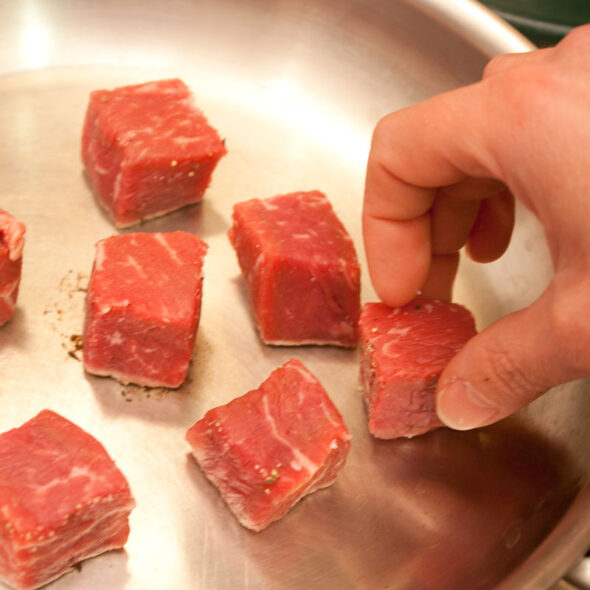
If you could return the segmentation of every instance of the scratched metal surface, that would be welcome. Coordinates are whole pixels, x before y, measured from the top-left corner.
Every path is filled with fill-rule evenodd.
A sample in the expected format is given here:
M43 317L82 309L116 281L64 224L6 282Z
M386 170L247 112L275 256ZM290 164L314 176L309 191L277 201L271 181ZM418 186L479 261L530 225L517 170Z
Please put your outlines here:
M48 407L75 421L104 444L127 477L137 501L126 549L98 556L51 585L56 590L111 588L115 590L356 589L441 590L503 588L546 588L559 577L588 542L588 493L576 496L590 472L588 449L589 384L577 383L552 393L513 419L478 432L458 433L443 430L409 441L374 441L368 435L358 383L358 353L334 348L274 348L261 345L253 327L235 257L226 236L234 201L315 187L326 192L355 241L363 267L363 302L374 299L364 263L359 220L365 161L373 125L383 114L439 92L477 79L488 57L497 52L527 49L527 43L473 2L299 2L289 0L133 2L129 0L89 3L29 0L0 3L0 204L28 225L22 283L17 314L0 332L0 432L16 426ZM76 340L83 323L84 289L93 260L93 243L116 232L91 196L79 159L80 130L90 90L170 76L181 76L193 89L198 104L227 141L229 153L220 163L203 203L142 225L143 232L182 229L198 233L211 246L206 261L202 316L190 379L176 391L148 390L86 375L77 359ZM297 357L317 375L344 416L354 438L348 463L334 485L303 500L282 520L257 535L241 528L189 456L183 433L208 409L256 387L280 362ZM520 210L518 232L504 260L491 266L462 265L456 298L472 308L481 327L530 301L545 285L551 272L538 226Z

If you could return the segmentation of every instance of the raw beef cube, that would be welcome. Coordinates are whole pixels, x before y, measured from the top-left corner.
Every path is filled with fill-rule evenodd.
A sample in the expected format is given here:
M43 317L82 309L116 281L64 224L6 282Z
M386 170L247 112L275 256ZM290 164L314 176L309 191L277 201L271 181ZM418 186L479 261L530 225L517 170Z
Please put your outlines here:
M442 425L435 412L435 390L438 377L448 362L476 332L474 320L470 312L460 305L433 300L414 300L401 308L392 308L380 303L368 303L363 306L360 319L361 343L361 382L369 413L369 430L377 438L388 439L419 435Z
M133 233L111 237L97 243L95 261L87 295L86 317L83 338L83 361L86 371L97 375L112 376L122 382L151 386L177 387L185 380L193 352L200 315L203 276L202 267L207 245L195 235L180 231L168 233Z
M286 345L318 344L351 347L358 343L358 321L360 310L360 271L353 243L325 195L318 191L309 191L282 195L263 200L255 199L236 204L233 211L233 225L228 235L235 250L248 291L254 319L262 340L267 344Z
M91 93L82 135L82 159L92 186L99 201L111 215L117 227L125 227L199 201L208 185L217 162L226 152L225 146L215 129L210 126L204 116L194 105L190 91L181 80L171 79L107 90L97 90Z
M193 454L207 478L217 487L228 506L242 525L252 530L259 531L280 518L302 497L318 489L331 485L344 465L350 446L350 435L339 413L316 378L298 360L291 360L275 370L259 388L235 399L226 405L214 408L188 430L186 437Z
M52 411L44 410L20 427L0 435L0 581L14 588L23 589L37 588L64 574L77 562L111 549L120 548L126 543L129 532L128 517L135 504L127 482L100 442L74 424Z
M22 257L25 229L24 224L5 212L0 210L0 326L7 322L12 316L15 310L21 277Z

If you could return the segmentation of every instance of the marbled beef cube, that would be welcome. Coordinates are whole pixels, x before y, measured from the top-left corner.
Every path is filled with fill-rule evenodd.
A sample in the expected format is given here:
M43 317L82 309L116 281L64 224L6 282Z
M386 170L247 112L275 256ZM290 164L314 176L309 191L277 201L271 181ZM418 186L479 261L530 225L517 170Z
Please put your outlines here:
M83 361L86 371L97 375L112 376L122 382L151 386L177 387L185 380L193 352L200 316L203 274L202 269L207 245L195 235L180 231L167 233L133 233L111 237L97 243L95 261L87 295L87 306L83 342Z
M0 435L0 581L9 586L22 590L37 588L69 571L74 563L112 549L121 548L127 541L129 530L128 517L135 504L126 480L100 442L74 424L52 411L44 410L20 427Z
M199 201L208 185L217 162L226 152L224 144L215 129L209 125L204 115L194 106L190 91L181 80L171 79L107 90L97 90L91 93L84 124L82 140L82 159L91 184L99 201L109 213L117 227L125 227Z
M235 250L248 291L253 316L262 340L267 344L282 345L295 345L310 344L352 347L358 343L358 321L360 309L360 270L353 243L325 195L318 191L288 193L263 200L254 199L236 204L233 211L233 226L228 235Z
M230 509L242 525L257 532L281 517L303 496L332 484L345 462L350 446L350 435L339 413L316 378L298 360L291 360L275 370L259 388L235 399L226 405L214 408L188 430L186 438L196 459L205 475L218 489Z
M362 307L360 321L361 343L361 382L369 414L369 430L377 438L390 439L400 437L410 437L427 432L442 425L435 412L435 389L439 375L450 360L476 332L474 320L470 312L460 305L433 300L418 299L400 308L392 308L380 303L367 303Z
M15 310L20 285L25 228L24 224L9 214L0 210L0 326L7 322L12 316Z

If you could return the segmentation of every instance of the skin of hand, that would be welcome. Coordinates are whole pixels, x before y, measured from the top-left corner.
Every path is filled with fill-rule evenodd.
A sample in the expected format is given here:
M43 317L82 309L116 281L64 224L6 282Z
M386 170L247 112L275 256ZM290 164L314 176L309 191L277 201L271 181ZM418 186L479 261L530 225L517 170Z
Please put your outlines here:
M590 260L590 24L575 29L553 48L495 57L488 63L481 81L435 97L384 117L375 128L368 162L363 210L363 234L369 270L377 295L389 306L405 305L421 291L422 296L450 300L461 247L476 261L485 262L499 258L508 246L514 222L514 198L520 200L542 222L555 271L550 285L532 305L500 319L471 339L442 372L437 387L437 414L447 426L463 430L490 424L518 410L555 385L590 375Z

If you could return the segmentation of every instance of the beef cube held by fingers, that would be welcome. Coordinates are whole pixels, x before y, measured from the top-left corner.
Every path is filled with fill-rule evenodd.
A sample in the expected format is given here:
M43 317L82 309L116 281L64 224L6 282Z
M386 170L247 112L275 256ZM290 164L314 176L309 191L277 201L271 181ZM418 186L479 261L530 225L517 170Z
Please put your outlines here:
M400 308L391 308L382 303L368 303L363 306L360 320L361 342L361 383L369 414L369 430L375 437L386 439L415 436L426 432L442 425L435 412L435 389L439 375L450 360L476 332L474 320L470 312L460 305L433 300L418 299Z

